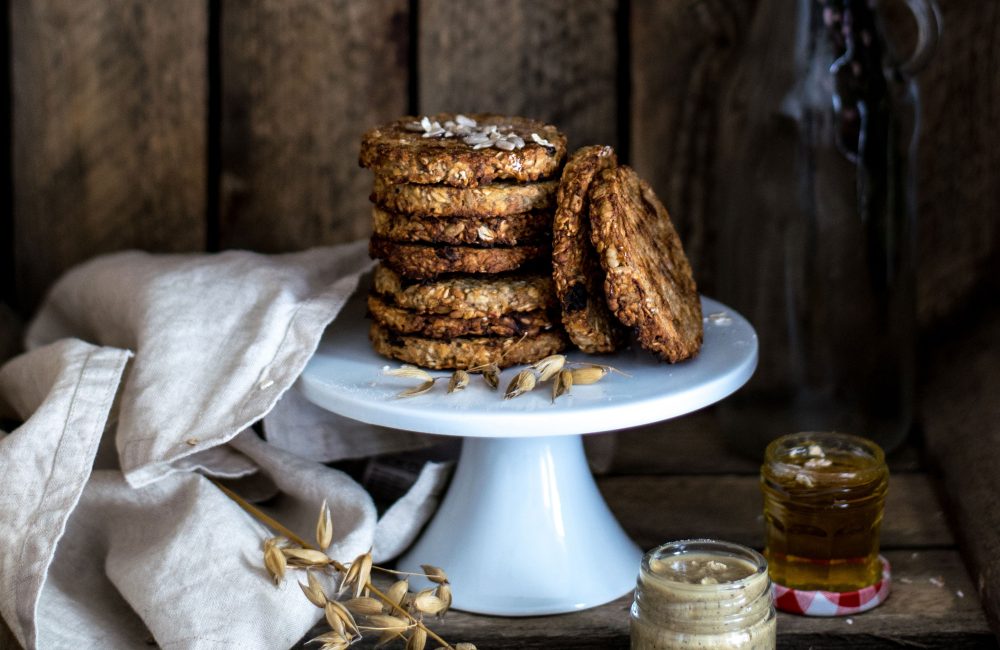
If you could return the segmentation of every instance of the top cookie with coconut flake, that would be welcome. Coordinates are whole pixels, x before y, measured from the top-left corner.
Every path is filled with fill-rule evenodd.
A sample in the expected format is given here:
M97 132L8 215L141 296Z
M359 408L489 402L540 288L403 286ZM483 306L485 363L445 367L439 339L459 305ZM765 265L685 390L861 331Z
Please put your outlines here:
M475 187L502 180L530 182L556 175L566 153L566 137L554 126L531 119L490 114L473 114L467 115L442 113L437 115L418 117L409 116L367 131L362 138L359 163L390 182L428 184L440 183L457 187Z

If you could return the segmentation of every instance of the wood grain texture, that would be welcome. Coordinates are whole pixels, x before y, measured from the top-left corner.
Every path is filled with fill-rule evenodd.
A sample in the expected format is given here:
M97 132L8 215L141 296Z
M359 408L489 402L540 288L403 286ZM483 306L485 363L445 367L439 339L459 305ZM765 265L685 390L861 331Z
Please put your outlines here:
M948 500L949 509L976 585L994 629L1000 634L1000 504L996 501L1000 491L1000 402L996 399L1000 391L1000 310L995 309L963 330L956 331L951 342L936 348L923 392L922 409L929 455L940 468Z
M630 28L631 34L630 67L632 79L630 136L632 165L649 181L668 209L682 239L701 291L714 294L714 192L725 192L725 183L716 177L714 167L717 155L717 133L721 95L732 73L733 58L740 53L757 0L681 0L670 2L655 0L634 0L631 4Z
M865 614L852 617L849 624L846 618L811 618L778 613L778 648L895 648L911 646L929 648L973 648L994 647L995 640L985 623L980 606L957 551L937 550L913 554L907 551L887 552L897 580L891 597L880 607ZM530 648L572 648L581 650L629 647L628 625L631 594L603 606L577 613L512 620L454 612L431 627L449 641L471 641L481 649ZM939 588L929 581L933 578L945 585Z
M167 251L198 250L204 247L206 107L206 52L207 6L198 0L152 3L141 0L13 0L11 4L13 104L14 222L15 263L22 307L29 311L54 279L69 266L100 253L127 248Z
M850 618L819 619L778 614L779 648L889 648L905 646L963 648L995 647L995 640L988 627L973 584L953 543L943 512L925 474L907 474L892 477L882 536L882 550L893 566L893 595L885 604L868 613ZM755 476L691 476L687 477L623 477L599 479L599 485L609 505L625 529L639 545L646 549L673 538L714 537L757 546L762 542L758 485ZM629 648L628 613L630 594L617 600L583 612L557 616L508 619L453 612L431 627L451 642L471 641L481 648ZM319 634L322 624L312 631Z
M727 540L758 548L764 544L764 529L759 479L755 476L650 476L646 477L610 477L599 480L600 489L622 526L637 544L646 549L668 540L702 537ZM925 474L903 474L892 476L881 534L881 545L886 548L911 548L948 547L955 543L943 510Z
M892 595L884 604L867 613L847 618L812 618L778 613L778 648L996 648L996 640L986 623L979 601L958 552L951 550L924 551L885 551L885 555L893 567L894 582ZM518 649L523 648L592 650L629 647L629 610L633 596L629 594L607 604L581 612L560 615L512 619L451 612L442 620L429 622L430 627L451 643L467 641L484 650ZM329 629L321 622L294 648L306 648L304 641ZM375 634L352 647L375 648Z
M1000 56L1000 3L974 0L947 0L939 2L942 12L943 36L928 68L918 76L922 113L918 159L918 208L920 224L918 247L918 307L921 323L928 327L963 305L985 280L997 291L1000 274L1000 186L995 180L1000 160L1000 75L996 70Z
M243 247L272 253L356 239L370 233L370 174L357 164L360 136L368 127L396 118L407 110L408 1L354 2L350 0L223 0L221 26L222 117L220 243L223 248Z
M0 283L0 300L7 305L13 305L16 300L17 290L14 282L13 241L11 137L11 72L10 49L10 0L0 0L0 278L6 278L6 282Z
M585 144L618 145L616 83L617 49L614 0L582 0L571 3L475 0L458 4L445 0L423 0L420 4L418 48L419 109L423 114L441 111L474 112L486 111L527 116L552 122L568 135L570 150Z
M731 474L758 475L762 459L739 451L728 436L718 416L718 408L709 408L679 418L611 433L584 436L584 441L595 473L618 475L708 475ZM888 456L887 463L893 474L917 472L922 468L919 450L912 444L903 446Z
M789 61L761 61L765 43L754 41L751 23L767 26L755 32L768 41L794 31L794 25L781 25L776 20L791 13L780 3L734 0L696 0L669 2L633 0L631 11L631 66L632 76L631 145L633 165L654 184L677 223L701 289L713 293L719 259L716 241L728 183L733 180L718 163L731 154L734 147L716 129L742 106L725 106L721 100L732 87L734 70L747 61L760 76L753 84L763 91L778 74L794 74ZM1000 77L993 69L1000 54L1000 5L969 0L942 1L943 37L928 67L917 78L922 106L916 169L918 222L917 306L920 325L928 329L1000 274L1000 224L994 215L1000 208L1000 187L993 180L994 170L1000 167L1000 134L994 126L1000 118ZM791 154L773 140L758 148L760 183ZM890 31L912 30L908 13L901 2L887 4ZM759 223L760 238L767 239L767 223ZM747 95L763 104L778 99ZM782 203L773 190L770 201ZM755 225L759 216L745 215Z

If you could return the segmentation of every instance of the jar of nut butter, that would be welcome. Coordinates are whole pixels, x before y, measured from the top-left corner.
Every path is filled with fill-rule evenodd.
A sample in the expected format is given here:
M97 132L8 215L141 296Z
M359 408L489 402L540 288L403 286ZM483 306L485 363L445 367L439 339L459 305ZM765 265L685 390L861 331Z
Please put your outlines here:
M738 650L763 650L776 648L776 617L766 562L763 556L751 549L732 543L702 539L671 542L654 549L643 557L631 612L631 649L636 650L665 650L703 648L720 648Z

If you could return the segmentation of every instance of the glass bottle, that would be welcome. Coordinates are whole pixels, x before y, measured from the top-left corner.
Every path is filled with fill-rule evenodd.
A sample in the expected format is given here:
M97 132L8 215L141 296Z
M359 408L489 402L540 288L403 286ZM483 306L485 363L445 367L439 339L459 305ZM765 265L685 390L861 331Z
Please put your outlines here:
M643 557L632 607L630 633L632 650L676 650L694 648L725 648L735 650L770 650L776 647L776 618L766 560L760 554L744 546L721 541L700 539L671 542L654 549Z
M912 74L928 59L938 35L937 9L932 0L905 0L917 20L919 36L914 56L901 63L888 46L877 6L869 0L761 0L725 105L720 130L717 296L753 322L761 342L759 368L746 387L719 405L723 426L734 443L758 458L769 440L791 430L849 430L870 437L889 452L904 440L912 424L915 340L914 238L915 230L913 165L919 105Z

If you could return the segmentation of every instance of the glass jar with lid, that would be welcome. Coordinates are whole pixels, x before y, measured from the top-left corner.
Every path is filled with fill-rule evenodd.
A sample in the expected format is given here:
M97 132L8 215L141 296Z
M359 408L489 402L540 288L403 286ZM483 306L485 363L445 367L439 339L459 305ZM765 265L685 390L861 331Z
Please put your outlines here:
M716 243L717 270L715 296L750 319L760 338L760 364L747 386L719 406L723 425L733 444L757 458L769 441L790 430L855 430L890 451L904 441L913 420L915 349L915 158L919 103L914 76L930 58L940 29L934 0L905 0L917 24L917 44L911 57L902 56L890 44L882 4L861 0L763 0L757 3L743 55L735 63L731 86L725 96L719 130L719 203Z
M804 432L779 437L768 446L761 472L766 530L765 554L770 566L770 576L775 583L792 589L849 592L873 585L882 578L882 569L879 557L879 533L889 481L889 474L882 449L867 438L835 432Z
M631 612L631 649L636 650L667 650L697 648L724 648L736 650L762 650L776 648L776 618L766 560L758 552L740 545L716 540L698 539L671 542L655 548L643 557Z

